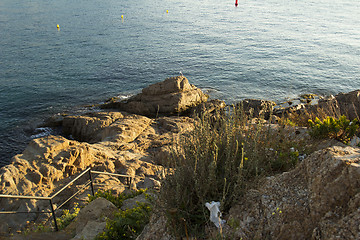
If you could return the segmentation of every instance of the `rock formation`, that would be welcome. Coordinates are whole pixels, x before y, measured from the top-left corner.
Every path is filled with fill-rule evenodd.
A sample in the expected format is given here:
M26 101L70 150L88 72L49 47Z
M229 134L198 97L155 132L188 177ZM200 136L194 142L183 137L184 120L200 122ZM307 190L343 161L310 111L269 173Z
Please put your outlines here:
M182 76L178 76L169 78L162 82L151 85L143 89L141 93L124 101L116 102L110 102L101 106L104 108L116 108L123 111L152 117L157 116L181 113L201 103L206 101L208 97L199 89L193 85L189 84L188 79Z
M359 119L360 103L360 90L356 90L348 93L341 93L333 97L326 99L319 100L319 103L316 105L307 107L307 110L316 114L321 111L330 116L335 116L340 117L338 116L344 115L348 117L348 118L352 120L355 118Z
M237 104L237 107L242 107L245 112L245 113L250 115L252 117L257 118L261 116L262 116L266 119L268 119L271 111L276 104L275 102L271 101L255 99L246 99Z
M48 136L32 140L22 154L13 157L12 163L0 169L0 194L40 196L50 196L83 170L90 167L94 170L125 174L134 177L131 188L159 188L172 150L172 143L184 134L194 128L195 119L184 116L171 116L172 114L214 112L223 108L225 103L217 100L206 102L207 96L194 86L189 84L185 77L178 76L147 87L139 94L125 101L113 101L102 105L103 110L74 116L57 115L47 122L47 126L62 126L64 136ZM294 170L268 178L257 188L246 193L237 206L233 206L226 218L229 224L224 228L224 234L239 239L360 239L360 149L338 144L329 148L322 149L314 153L301 162ZM88 229L102 229L105 223L100 221L95 212L111 212L114 207L102 200L96 200L77 218L81 220L68 227L77 234L74 239L89 238ZM355 91L348 94L339 94L333 99L320 101L318 105L305 108L310 111L324 111L334 106L339 113L348 115L350 118L357 117L357 112L360 107L359 97L360 91ZM48 219L50 214L27 213L20 215L0 215L0 233L4 234L22 228L32 221ZM49 209L49 202L38 200L19 200L0 198L1 210L16 211L40 211ZM150 223L138 239L174 239L166 229L166 220L160 212L152 216ZM111 189L116 192L124 191L126 183L123 179L105 175L98 175L95 179L95 189ZM252 107L256 115L266 114L266 108L274 107L272 102L248 100L244 104L248 112ZM75 186L53 200L56 207L78 190L81 186ZM83 201L88 194L83 193L75 201ZM87 180L80 179L80 184Z
M69 232L76 236L72 238L72 240L91 239L95 239L95 237L106 229L106 219L113 219L115 213L118 209L114 204L103 198L97 198L80 211L78 215L70 225L66 228L66 232Z
M276 239L360 239L360 233L359 225L360 215L360 152L359 148L340 146L334 146L314 153L307 158L292 171L268 178L259 188L251 191L240 201L238 206L234 206L230 211L230 222L236 223L235 239L265 239L269 238Z
M167 160L172 142L183 133L192 129L194 120L188 117L161 117L154 119L139 115L116 110L105 110L87 113L83 115L54 117L48 120L47 124L51 126L62 126L64 135L75 139L70 140L62 136L48 136L32 140L22 154L13 157L12 163L0 169L0 194L39 196L51 196L53 192L70 181L69 177L74 176L89 167L98 171L126 174L134 177L132 188L159 187L159 181L164 175L164 169L163 165ZM167 79L162 83L153 85L143 90L146 96L158 93L168 94L179 100L175 111L187 109L207 99L200 90L189 84L186 78L179 77ZM29 214L0 215L0 232L4 233L22 228L29 222L50 217L48 214L27 213ZM33 200L11 200L4 198L0 198L1 209L9 211L36 211L49 209L49 201ZM125 189L125 181L112 176L100 175L95 178L95 190L100 189L121 192ZM77 191L80 187L74 187L59 195L54 201L54 205L59 205L68 197ZM86 199L86 193L78 197L77 202ZM200 99L188 97L194 94ZM87 179L80 179L79 184L83 183ZM137 104L144 104L148 104L139 100ZM171 107L162 108L170 111ZM149 100L144 96L145 101Z

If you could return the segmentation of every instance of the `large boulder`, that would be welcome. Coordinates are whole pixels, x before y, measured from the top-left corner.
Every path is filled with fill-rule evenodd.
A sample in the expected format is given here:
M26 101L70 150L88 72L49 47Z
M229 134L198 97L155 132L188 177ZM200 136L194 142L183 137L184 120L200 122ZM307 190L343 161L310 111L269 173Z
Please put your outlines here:
M308 106L307 110L313 113L317 114L320 112L325 113L326 115L339 117L337 116L344 115L348 117L348 118L352 120L355 118L359 118L360 108L360 90L356 90L348 93L341 93L333 97L325 99L319 100L319 104L312 106Z
M169 115L183 112L207 100L208 96L206 95L199 89L193 85L189 84L188 79L183 76L178 76L165 79L163 82L156 83L143 89L141 93L130 98L124 101L107 103L102 106L104 108L116 108L128 112L152 117L160 115Z
M269 238L278 239L360 239L359 223L360 219L360 152L358 148L334 146L329 148L315 152L306 159L295 169L290 172L286 172L277 176L269 177L258 189L250 191L243 197L238 205L233 207L230 211L229 221L234 224L237 228L233 239L265 239Z
M254 118L263 117L266 119L268 119L273 109L273 108L276 104L275 102L266 100L256 99L246 99L235 105L238 106L236 107L241 109L247 114Z
M118 211L117 207L109 201L103 198L97 198L86 206L85 208L81 209L78 215L75 219L66 229L67 232L71 232L76 236L71 240L76 240L80 239L87 240L93 240L99 234L106 230L106 223L107 219L113 219L115 211Z

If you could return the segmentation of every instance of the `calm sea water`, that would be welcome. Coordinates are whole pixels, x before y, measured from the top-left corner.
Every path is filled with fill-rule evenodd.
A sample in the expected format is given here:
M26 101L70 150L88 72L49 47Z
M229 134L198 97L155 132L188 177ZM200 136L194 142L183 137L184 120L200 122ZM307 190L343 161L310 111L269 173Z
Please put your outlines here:
M360 0L239 0L239 7L234 7L234 1L204 0L145 0L141 1L109 0L96 1L80 0L75 1L63 0L56 1L42 0L0 0L0 164L8 162L13 155L21 152L34 134L33 129L45 118L52 114L75 109L87 104L95 104L111 96L133 94L149 84L160 81L181 71L194 84L208 91L212 97L232 102L245 98L261 98L279 101L297 96L302 93L332 94L354 90L360 88Z

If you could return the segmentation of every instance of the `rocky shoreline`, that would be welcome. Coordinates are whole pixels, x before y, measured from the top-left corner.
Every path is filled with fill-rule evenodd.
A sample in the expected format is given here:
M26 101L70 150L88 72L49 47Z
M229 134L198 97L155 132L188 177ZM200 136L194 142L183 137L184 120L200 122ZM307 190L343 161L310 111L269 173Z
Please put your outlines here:
M102 105L101 110L86 113L82 115L57 115L49 119L43 126L62 128L63 137L51 135L32 140L22 154L14 156L10 165L0 168L0 194L39 196L48 196L67 183L68 179L89 167L95 170L130 175L134 177L131 189L152 188L159 188L164 176L172 145L180 136L193 129L196 114L221 110L226 106L224 102L219 100L207 101L208 96L199 89L189 83L184 76L170 78L143 89L141 93L126 100L112 99ZM338 236L343 239L355 239L360 237L360 229L358 225L360 221L360 150L356 147L350 147L337 142L325 145L331 148L321 149L310 156L290 172L269 178L257 189L247 194L245 201L249 204L232 207L228 218L236 219L239 224L235 231L234 239L243 239L262 238L269 235L277 239L334 239ZM246 112L250 112L255 117L263 116L272 123L276 123L284 115L307 113L333 115L346 115L350 119L358 117L357 113L360 109L360 91L355 91L345 94L340 94L332 98L320 99L317 104L312 105L307 102L294 106L276 107L274 102L262 100L245 100L240 103ZM40 221L51 216L32 213L19 215L0 215L0 233L7 234L26 227L31 222ZM17 201L0 198L0 207L9 211L29 211L47 209L47 203L33 200ZM155 216L139 239L169 239L162 219ZM98 183L110 182L115 188L105 185L98 189L111 189L117 192L125 191L125 183L114 177L106 176L98 179ZM276 219L271 219L277 208L286 213ZM77 201L84 201L86 194L78 197ZM59 197L58 202L66 198L65 194Z

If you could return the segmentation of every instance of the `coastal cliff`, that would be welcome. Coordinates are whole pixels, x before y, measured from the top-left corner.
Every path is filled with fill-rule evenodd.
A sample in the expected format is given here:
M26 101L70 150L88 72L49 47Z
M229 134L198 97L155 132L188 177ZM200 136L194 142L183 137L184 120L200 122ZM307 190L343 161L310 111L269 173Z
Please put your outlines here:
M198 120L195 116L205 112L218 114L225 106L224 102L217 100L207 101L208 97L181 75L147 87L139 94L127 100L112 99L101 106L99 110L86 113L82 115L69 115L47 121L48 126L62 126L63 136L48 136L32 140L22 154L14 156L10 165L0 168L0 194L40 196L49 196L68 182L70 178L89 167L95 170L113 173L127 174L134 177L131 189L159 188L169 169L169 160L175 143L182 136L192 131ZM355 239L360 237L360 230L357 224L360 220L360 166L360 151L358 147L346 146L338 142L332 141L318 147L317 151L310 155L290 171L267 178L256 188L246 193L241 204L232 206L226 218L235 224L224 226L224 233L236 239L268 238L273 239L334 239L338 236L343 239ZM241 103L245 112L268 117L269 123L278 124L281 115L327 112L327 116L335 112L354 118L360 108L360 90L346 94L340 94L330 99L325 99L314 105L304 105L294 108L289 107L273 109L275 104L267 101L246 100ZM9 233L25 227L31 222L48 220L50 214L27 213L20 215L0 215L0 233ZM169 230L162 213L152 215L150 223L138 239L174 239ZM34 200L10 200L3 197L0 201L1 208L10 211L30 211L47 209L47 203ZM102 183L111 182L112 186L104 184L96 190L111 190L115 193L124 192L126 183L115 177L105 176L97 180ZM60 203L76 190L62 195L55 201L55 205ZM77 201L84 201L86 194L78 196ZM294 127L289 131L296 135L299 129Z

